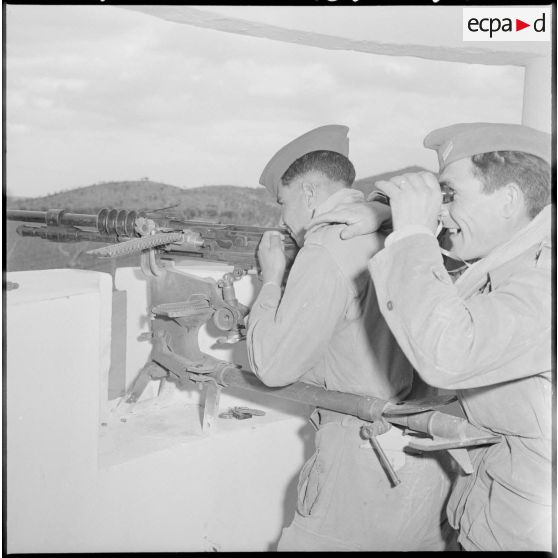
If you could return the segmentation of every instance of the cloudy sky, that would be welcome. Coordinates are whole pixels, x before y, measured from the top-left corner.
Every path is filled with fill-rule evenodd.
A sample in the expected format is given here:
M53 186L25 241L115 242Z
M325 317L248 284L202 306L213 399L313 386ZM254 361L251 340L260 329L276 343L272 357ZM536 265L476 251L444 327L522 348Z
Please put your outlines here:
M523 70L517 67L472 65L320 49L182 25L113 6L76 6L6 5L6 66L7 194L22 196L37 196L104 181L133 180L144 177L182 187L221 184L257 186L259 176L269 157L284 143L314 127L333 122L350 126L351 154L359 178L415 164L436 169L435 154L422 148L422 138L433 128L461 121L494 121L521 123Z

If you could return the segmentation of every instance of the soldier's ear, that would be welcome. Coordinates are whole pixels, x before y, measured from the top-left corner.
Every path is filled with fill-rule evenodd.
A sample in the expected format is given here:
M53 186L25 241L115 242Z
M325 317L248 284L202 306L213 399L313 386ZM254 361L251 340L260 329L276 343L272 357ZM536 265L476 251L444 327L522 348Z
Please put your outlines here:
M308 208L313 209L317 205L318 191L318 186L314 182L310 181L304 181L302 184L303 193L304 195L304 199L306 203Z
M525 202L524 195L520 187L514 182L510 182L500 189L501 197L501 207L502 215L506 220L522 214L525 210Z

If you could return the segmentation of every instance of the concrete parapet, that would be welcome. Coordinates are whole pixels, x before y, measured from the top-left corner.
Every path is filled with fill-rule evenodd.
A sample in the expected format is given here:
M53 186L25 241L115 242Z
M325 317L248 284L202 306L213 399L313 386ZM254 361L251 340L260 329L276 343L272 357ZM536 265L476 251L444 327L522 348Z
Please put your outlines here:
M221 408L242 403L264 410L266 415L246 420L217 419L214 432L204 436L200 427L201 408L198 393L167 385L141 401L130 415L120 415L108 398L111 340L119 337L111 332L112 282L110 275L91 271L47 270L7 273L7 280L19 284L6 295L7 439L7 549L10 553L180 551L254 551L271 549L294 510L297 473L309 451L311 431L306 422L307 407L252 394L230 393L221 398ZM148 350L135 336L147 326L141 319L147 308L140 305L143 278L134 271L122 270L115 286L127 288L126 333L127 376L131 376ZM253 294L252 277L236 291L242 303ZM203 350L213 351L209 332L199 343ZM198 270L204 277L222 270ZM231 346L221 350L238 353L243 348Z

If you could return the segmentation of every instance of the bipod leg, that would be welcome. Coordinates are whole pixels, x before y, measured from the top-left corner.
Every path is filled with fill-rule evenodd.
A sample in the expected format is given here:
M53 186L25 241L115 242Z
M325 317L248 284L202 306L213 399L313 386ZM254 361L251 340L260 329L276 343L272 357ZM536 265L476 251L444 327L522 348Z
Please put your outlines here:
M202 432L207 434L213 429L214 420L218 413L220 396L222 389L216 382L210 380L210 381L205 382L204 403L203 417L202 422Z
M121 399L117 406L121 406L122 403L129 410L133 407L140 397L151 380L156 379L161 379L167 377L167 371L153 361L151 361L143 367L127 392Z

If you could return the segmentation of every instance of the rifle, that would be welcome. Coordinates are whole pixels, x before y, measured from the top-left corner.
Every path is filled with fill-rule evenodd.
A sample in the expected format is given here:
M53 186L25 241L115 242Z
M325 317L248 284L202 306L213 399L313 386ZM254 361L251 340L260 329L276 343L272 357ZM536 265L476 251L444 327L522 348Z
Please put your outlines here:
M234 387L305 403L326 409L356 416L370 424L360 434L373 444L394 486L400 481L374 437L379 431L376 427L386 422L399 425L424 435L410 443L409 447L423 451L448 450L466 473L473 472L466 448L500 442L501 437L473 426L467 420L433 409L454 401L455 397L441 397L418 401L386 401L373 397L331 391L299 382L280 389L267 387L252 374L231 362L223 361L201 351L198 342L198 329L210 319L226 336L217 341L221 343L237 343L245 338L244 318L250 310L237 300L233 283L249 272L257 270L256 249L265 230L284 230L183 220L173 217L132 210L102 209L96 215L71 213L67 210L52 209L45 211L7 210L6 219L40 224L18 226L19 235L38 237L57 242L81 241L108 242L107 246L87 252L98 257L113 258L133 254L141 254L141 267L148 280L151 304L151 331L145 337L151 339L152 347L150 358L121 400L121 409L131 409L152 379L169 379L181 383L193 382L205 388L202 430L210 430L217 412L220 394L223 388ZM233 273L227 273L219 280L198 277L175 267L173 260L180 256L223 262L233 265ZM293 262L297 249L293 241L288 237L284 243L289 267Z

